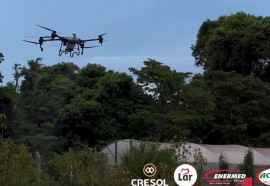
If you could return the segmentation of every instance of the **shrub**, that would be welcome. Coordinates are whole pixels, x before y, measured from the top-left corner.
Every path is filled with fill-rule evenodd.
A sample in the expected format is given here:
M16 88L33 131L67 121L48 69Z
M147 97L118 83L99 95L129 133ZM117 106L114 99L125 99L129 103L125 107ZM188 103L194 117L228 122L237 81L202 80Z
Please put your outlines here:
M226 154L225 154L222 152L221 151L219 158L219 160L218 165L219 169L223 170L221 169L228 169L229 167L229 162L227 157Z

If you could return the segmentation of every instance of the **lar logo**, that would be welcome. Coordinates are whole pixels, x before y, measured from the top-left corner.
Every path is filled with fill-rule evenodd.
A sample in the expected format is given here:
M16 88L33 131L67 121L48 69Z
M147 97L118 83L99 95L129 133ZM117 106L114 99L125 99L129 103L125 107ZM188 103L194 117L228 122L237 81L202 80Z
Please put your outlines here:
M149 164L145 164L143 168L143 174L147 177L154 177L156 174L157 173L157 169L155 165L151 163L147 163Z
M174 179L177 184L183 186L190 186L194 185L197 179L197 173L196 169L192 166L188 164L184 164L177 167L174 173Z
M256 179L261 183L268 185L270 185L270 169L265 169L267 170L264 170L260 172L256 175Z

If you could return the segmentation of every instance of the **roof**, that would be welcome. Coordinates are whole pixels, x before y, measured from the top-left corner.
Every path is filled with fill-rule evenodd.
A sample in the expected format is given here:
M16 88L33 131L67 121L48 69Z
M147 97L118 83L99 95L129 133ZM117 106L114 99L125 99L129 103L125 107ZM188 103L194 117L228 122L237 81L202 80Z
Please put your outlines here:
M178 148L180 151L184 149L184 146L191 154L188 159L188 162L193 162L193 158L194 150L200 150L203 156L207 159L207 163L218 163L220 154L223 153L226 155L230 164L238 164L242 163L246 152L248 151L248 147L243 146L239 145L214 145L204 144L186 143ZM107 155L109 163L113 164L116 163L121 163L121 157L126 153L130 151L130 145L137 146L142 142L137 140L129 139L122 139L124 140L119 140L112 143L106 146L102 151ZM254 155L254 165L261 166L265 166L270 165L270 148L252 148ZM160 146L160 148L168 148L173 145L169 143L158 143ZM148 142L150 143L154 143L156 142Z

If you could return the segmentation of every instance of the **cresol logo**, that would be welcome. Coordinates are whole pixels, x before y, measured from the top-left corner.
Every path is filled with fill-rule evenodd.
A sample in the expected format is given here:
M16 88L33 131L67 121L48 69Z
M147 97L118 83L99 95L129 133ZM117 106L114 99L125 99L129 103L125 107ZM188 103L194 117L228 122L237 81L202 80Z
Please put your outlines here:
M260 172L256 175L256 179L261 183L268 185L270 185L270 169L265 169L267 170L264 170Z

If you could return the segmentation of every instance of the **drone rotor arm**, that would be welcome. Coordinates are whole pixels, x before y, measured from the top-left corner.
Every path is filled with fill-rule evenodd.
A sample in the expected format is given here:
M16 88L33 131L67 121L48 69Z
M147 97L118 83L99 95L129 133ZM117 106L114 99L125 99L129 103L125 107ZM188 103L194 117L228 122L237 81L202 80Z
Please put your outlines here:
M61 39L45 39L44 42L51 41L61 41Z
M100 47L98 46L92 46L88 47L83 47L86 48L91 48Z
M82 40L82 42L95 41L99 39L85 39L87 40Z

